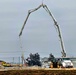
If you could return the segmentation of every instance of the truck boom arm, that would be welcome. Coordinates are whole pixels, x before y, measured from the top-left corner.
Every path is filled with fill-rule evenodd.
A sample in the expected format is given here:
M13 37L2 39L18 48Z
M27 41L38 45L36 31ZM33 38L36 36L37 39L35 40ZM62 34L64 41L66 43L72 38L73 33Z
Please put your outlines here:
M40 6L34 9L28 11L28 14L25 21L24 22L24 23L19 34L19 36L21 36L26 23L31 13L37 10L43 6L41 4Z
M28 19L30 14L35 11L42 7L44 8L51 17L54 23L56 30L57 30L60 41L62 50L61 54L62 52L62 57L66 57L66 54L63 43L61 33L59 25L58 25L56 20L53 15L50 11L46 5L42 4L41 5L34 9L28 11L28 14L25 21L24 22L24 23L19 34L19 38L21 36L26 23Z
M58 33L58 34L60 41L62 50L61 54L62 52L62 57L66 57L66 52L65 51L63 42L61 34L60 28L56 20L53 15L50 11L46 5L43 6L43 7L49 14L51 16L55 26Z

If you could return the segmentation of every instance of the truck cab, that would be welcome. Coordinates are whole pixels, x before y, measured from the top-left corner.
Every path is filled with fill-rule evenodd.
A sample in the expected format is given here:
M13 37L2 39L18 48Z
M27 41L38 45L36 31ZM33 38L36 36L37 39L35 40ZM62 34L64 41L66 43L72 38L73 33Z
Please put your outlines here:
M67 57L63 58L60 58L58 62L59 62L59 65L63 68L73 68L73 64L71 60L69 59L71 58L65 58Z

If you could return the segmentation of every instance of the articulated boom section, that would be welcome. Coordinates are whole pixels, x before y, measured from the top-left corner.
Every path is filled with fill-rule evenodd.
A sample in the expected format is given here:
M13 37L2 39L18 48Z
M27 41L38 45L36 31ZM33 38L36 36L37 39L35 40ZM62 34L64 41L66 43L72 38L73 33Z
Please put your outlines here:
M34 9L28 11L28 14L25 21L24 22L24 23L20 32L19 37L22 35L22 32L28 19L30 14L35 11L42 7L46 10L46 11L51 17L54 23L56 30L57 30L60 41L62 50L61 54L62 52L62 57L66 57L66 52L65 52L63 43L61 34L60 30L59 25L58 25L56 20L48 8L47 5L41 4L40 6Z

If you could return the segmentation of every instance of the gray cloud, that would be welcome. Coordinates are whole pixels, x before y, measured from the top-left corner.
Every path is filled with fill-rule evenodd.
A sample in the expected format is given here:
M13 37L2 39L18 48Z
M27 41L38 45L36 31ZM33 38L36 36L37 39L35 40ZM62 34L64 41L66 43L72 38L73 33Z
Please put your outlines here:
M31 52L38 52L42 55L40 56L47 56L50 54L48 53L52 53L56 56L61 56L61 50L59 41L58 36L55 29L53 25L53 21L52 20L49 16L44 9L43 10L42 8L37 11L31 14L23 31L22 38L23 52L24 50L25 57ZM0 3L0 9L1 7L0 14L0 36L0 51L3 52L8 51L6 52L13 51L19 51L19 53L14 55L16 56L20 56L21 52L19 40L19 38L18 36L21 28L25 19L26 19L27 13L29 9L32 9L38 6L41 4L41 0L22 0L5 0L1 0ZM57 20L59 24L61 29L64 42L65 47L67 54L71 56L75 56L75 48L76 38L75 34L76 30L76 21L75 23L76 18L75 13L76 15L76 1L66 0L62 1L63 0L52 0L54 1L48 0L50 1L44 0L44 2L52 12ZM5 56L13 55L13 53L6 53Z

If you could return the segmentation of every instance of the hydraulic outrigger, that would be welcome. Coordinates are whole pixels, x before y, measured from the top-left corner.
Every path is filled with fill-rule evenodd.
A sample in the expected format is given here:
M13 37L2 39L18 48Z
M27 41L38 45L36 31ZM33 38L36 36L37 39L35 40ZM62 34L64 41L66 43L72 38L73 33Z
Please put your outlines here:
M56 20L53 15L48 8L47 5L46 5L42 3L41 5L40 5L36 8L28 11L28 14L25 21L24 22L24 23L19 34L19 38L22 34L22 32L29 17L31 13L37 10L42 7L46 10L46 11L51 17L54 23L56 30L57 30L60 41L61 47L62 49L61 54L62 52L62 57L66 57L66 53L64 47L64 45L62 39L60 28Z

